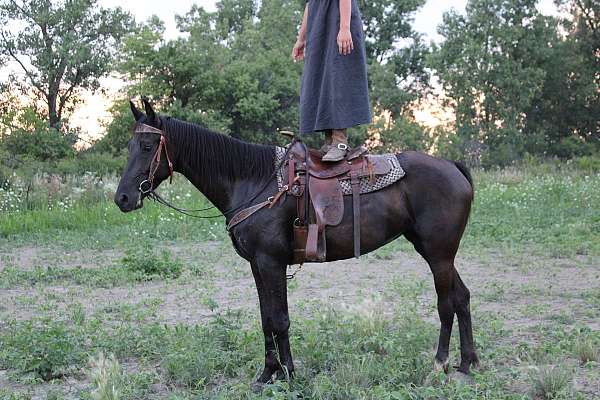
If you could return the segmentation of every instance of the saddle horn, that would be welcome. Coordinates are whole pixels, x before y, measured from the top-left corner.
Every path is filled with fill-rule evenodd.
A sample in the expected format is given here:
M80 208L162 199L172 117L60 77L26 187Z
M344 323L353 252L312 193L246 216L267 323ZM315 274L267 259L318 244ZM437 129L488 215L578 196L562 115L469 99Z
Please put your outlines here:
M294 132L286 130L280 130L279 133L283 135L292 139L296 138L296 134L295 136Z

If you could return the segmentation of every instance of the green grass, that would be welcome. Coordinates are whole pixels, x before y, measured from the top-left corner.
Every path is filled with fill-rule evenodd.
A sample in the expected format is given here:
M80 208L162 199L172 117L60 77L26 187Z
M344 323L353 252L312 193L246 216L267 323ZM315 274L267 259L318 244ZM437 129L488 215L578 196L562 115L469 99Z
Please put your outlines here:
M540 166L521 166L492 171L474 171L476 194L471 218L462 245L467 250L478 251L493 248L532 252L554 256L596 255L600 253L600 174L570 165L544 164ZM67 208L41 209L0 213L0 241L15 243L35 240L41 243L61 244L65 247L84 246L94 248L126 247L131 242L175 240L190 241L198 239L223 241L227 239L222 219L202 220L186 217L146 200L144 209L128 214L122 214L107 196L95 196L96 202L88 199L73 201ZM207 202L183 177L179 177L174 186L164 185L160 189L178 205L195 208L207 206ZM379 257L388 257L389 253L411 247L401 239L375 253Z
M77 369L88 369L87 360L100 352L112 353L123 359L136 358L141 365L160 365L160 378L175 391L181 391L201 398L228 399L248 398L249 385L263 362L260 343L262 336L255 321L236 313L223 315L202 326L168 326L153 324L140 326L125 324L116 329L110 328L99 320L91 320L82 326L55 321L12 322L0 337L4 349L0 354L0 367L9 367L18 373L34 373L41 379L51 379L70 373L75 376ZM291 341L297 355L298 373L292 385L285 383L270 389L273 398L306 398L319 399L340 398L397 398L390 396L420 396L426 393L442 395L459 389L453 386L423 387L431 371L431 349L435 342L437 330L433 325L425 323L412 313L406 313L393 320L327 311L313 319L301 320L294 326ZM138 386L148 385L145 381L134 384ZM463 390L473 392L472 387ZM121 381L120 387L128 386Z
M590 175L577 169L566 168L534 169L511 168L498 171L476 174L476 199L471 220L466 233L465 244L488 248L532 249L550 256L595 255L600 254L600 174Z
M94 268L68 267L37 266L32 269L26 270L13 265L8 266L0 270L0 288L10 288L20 286L31 286L52 284L56 285L65 283L95 287L111 287L158 279L177 279L185 271L194 276L201 276L207 272L197 264L186 265L178 258L173 257L171 253L166 250L158 251L148 245L143 245L139 248L126 250L126 255L116 264Z
M474 371L475 384L447 383L444 374L432 373L432 356L437 337L437 324L426 323L410 309L403 311L399 310L394 318L383 318L377 314L367 315L329 310L323 310L310 319L297 318L291 331L291 342L296 356L297 374L291 383L281 381L260 395L249 395L250 384L262 366L262 335L256 321L241 313L225 313L201 326L121 323L113 326L98 318L91 318L81 325L60 321L36 320L10 323L0 334L0 368L11 368L13 374L34 374L40 381L64 376L78 376L82 370L95 376L93 385L79 395L89 399L93 392L107 389L107 380L116 379L123 399L144 397L153 381L163 381L172 395L179 393L179 398L226 399L400 399L523 399L521 395L512 392L506 377L514 372L504 369L502 360L514 355L514 348L499 344L507 332L497 328L495 319L479 320L475 332L482 359L496 359L495 365L487 364ZM537 392L557 394L559 399L572 399L571 370L560 371L544 367L536 368L534 373L527 369L517 374ZM561 337L575 334L567 330L548 341L555 342L553 350L546 350L548 355L560 355ZM118 360L136 360L138 371L125 374L118 364ZM99 353L116 355L115 359L98 360Z

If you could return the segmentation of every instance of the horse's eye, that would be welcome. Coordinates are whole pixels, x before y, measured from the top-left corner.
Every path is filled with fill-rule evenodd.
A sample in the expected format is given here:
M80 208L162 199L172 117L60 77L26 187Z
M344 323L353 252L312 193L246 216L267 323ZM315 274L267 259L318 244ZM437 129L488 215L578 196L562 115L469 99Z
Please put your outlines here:
M150 152L152 150L152 146L148 144L142 144L142 150L145 152Z

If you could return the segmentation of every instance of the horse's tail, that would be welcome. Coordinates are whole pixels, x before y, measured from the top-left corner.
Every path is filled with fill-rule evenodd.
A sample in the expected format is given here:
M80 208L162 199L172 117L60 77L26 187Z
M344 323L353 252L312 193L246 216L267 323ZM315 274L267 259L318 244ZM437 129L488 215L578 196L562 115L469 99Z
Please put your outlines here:
M459 161L454 161L454 163L458 170L463 174L470 184L473 189L474 189L474 185L471 173L467 166L463 163Z

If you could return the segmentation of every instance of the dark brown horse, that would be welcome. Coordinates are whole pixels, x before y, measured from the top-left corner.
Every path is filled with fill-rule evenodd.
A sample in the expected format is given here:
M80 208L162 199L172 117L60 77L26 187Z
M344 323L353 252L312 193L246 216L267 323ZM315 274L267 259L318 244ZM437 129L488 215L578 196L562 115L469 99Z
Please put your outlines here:
M406 174L403 179L386 188L360 197L361 215L361 249L366 253L404 235L429 264L434 278L439 316L441 323L438 348L435 357L436 366L447 369L450 337L455 313L458 318L461 354L460 372L468 373L471 365L477 362L472 333L469 292L454 266L455 256L468 219L473 198L473 186L470 174L462 164L436 158L417 152L404 152L396 155ZM277 192L277 183L274 177L274 147L246 143L173 118L158 116L145 100L145 114L131 105L138 127L129 143L129 159L115 196L115 202L124 213L141 207L148 191L155 188L171 174L170 167L183 175L223 213L228 221L239 210L265 200ZM296 200L290 195L272 209L264 208L232 229L231 238L236 251L249 262L257 286L265 345L265 367L256 384L270 383L274 376L291 375L294 370L288 335L290 323L288 312L286 270L293 256L292 227L296 214ZM327 228L326 240L328 262L353 257L352 209L350 196L346 196L345 215L341 225Z

